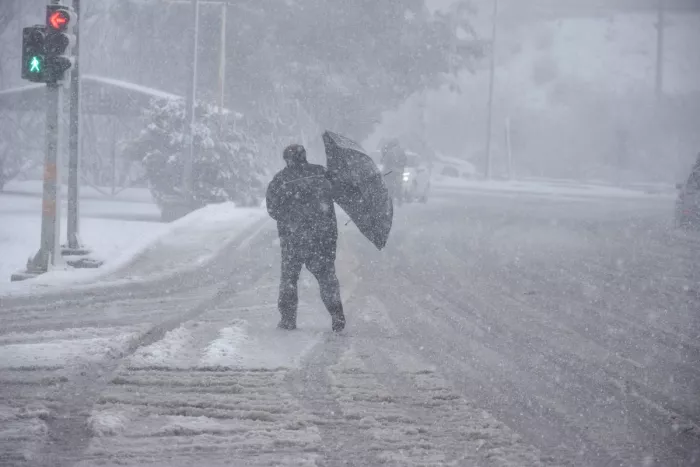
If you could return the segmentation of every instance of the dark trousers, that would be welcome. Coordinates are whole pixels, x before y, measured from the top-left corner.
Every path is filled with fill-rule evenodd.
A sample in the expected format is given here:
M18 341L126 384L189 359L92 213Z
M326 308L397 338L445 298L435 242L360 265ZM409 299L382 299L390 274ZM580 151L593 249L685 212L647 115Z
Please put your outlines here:
M282 239L281 244L282 250L281 273L278 306L283 319L296 322L298 299L298 291L297 284L301 270L304 265L315 277L319 284L322 301L333 318L343 317L343 309L341 300L339 282L337 278L335 268L336 244L335 239L320 241L307 245L300 244Z

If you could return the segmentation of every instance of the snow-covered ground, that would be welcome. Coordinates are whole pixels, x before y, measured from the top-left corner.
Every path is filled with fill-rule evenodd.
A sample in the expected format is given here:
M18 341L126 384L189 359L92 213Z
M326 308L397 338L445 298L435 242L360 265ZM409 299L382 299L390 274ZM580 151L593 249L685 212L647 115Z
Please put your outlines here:
M101 279L108 282L151 279L174 273L184 268L198 267L212 257L243 230L262 216L263 211L259 209L240 209L229 203L208 206L172 223L159 223L159 212L146 190L131 189L112 200L90 189L83 190L81 204L81 236L84 244L93 251L92 257L106 261L100 269L74 269L64 266L29 281L9 283L11 274L24 269L28 258L38 250L40 239L41 217L40 183L35 182L8 183L8 190L0 195L0 248L3 254L0 263L0 293L32 293L78 283L89 284ZM65 206L61 223L62 239L66 238Z
M122 288L95 287L65 292L61 297L3 297L0 320L0 465L43 467L88 466L376 466L485 466L598 465L638 466L695 465L699 460L698 349L698 237L672 232L667 221L674 204L666 199L608 197L597 203L558 197L472 196L464 191L433 203L397 209L387 249L378 253L352 226L340 221L337 267L349 328L334 335L314 282L305 270L300 281L299 329L293 332L276 330L279 252L274 222L234 222L249 226L232 234L233 212L226 204L201 210L164 239L181 239L161 242L109 277ZM138 277L150 277L181 254L188 258L193 272L144 284ZM204 231L219 244L202 264L196 260Z
M167 231L168 224L153 222L142 222L104 219L84 218L81 223L81 234L83 242L93 250L93 258L105 260L105 266L110 267L124 257L127 251L141 250ZM40 243L41 220L39 214L27 215L16 213L9 214L0 208L0 250L2 250L2 261L0 261L0 291L7 287L12 274L25 269L28 258L37 253ZM84 278L103 271L97 270L74 270L66 271L56 270L49 275L54 279L60 276L68 280L68 275ZM31 282L47 284L47 276ZM65 240L65 217L62 223L62 236Z
M210 466L247 465L255 466L384 465L399 466L456 465L540 465L548 463L541 453L483 410L468 401L426 361L401 342L397 324L379 301L358 304L358 258L347 245L353 229L341 229L338 274L343 286L343 299L353 311L353 328L338 336L330 331L330 321L306 272L301 281L299 329L291 333L275 329L278 318L276 299L278 268L272 267L279 254L273 225L267 222L265 229L234 245L234 258L227 271L215 267L209 274L220 283L148 298L135 294L79 307L70 301L50 309L15 305L12 313L2 316L5 327L0 339L0 413L4 426L0 431L0 449L6 449L6 459L19 465L140 466L176 467L197 464ZM59 331L75 314L80 315L80 324ZM22 385L32 388L20 393L13 392Z
M585 198L636 198L645 197L668 198L674 197L676 193L672 191L668 187L656 188L651 193L649 190L621 188L610 186L552 180L473 180L436 176L431 182L433 188L440 191L459 190L482 192L528 195Z
M150 243L167 230L169 225L159 222L159 210L153 203L147 190L128 190L115 198L108 198L90 189L83 189L81 199L81 234L84 244L93 250L93 257L106 261L108 267L127 251L137 250ZM36 253L40 245L41 217L41 182L37 181L9 182L4 192L0 193L0 250L2 254L0 262L0 290L7 288L12 274L24 269L28 258ZM61 226L62 230L61 239L66 243L65 192L64 186ZM102 271L71 271L71 276L87 277ZM58 271L53 276L61 276ZM38 282L46 282L44 277Z

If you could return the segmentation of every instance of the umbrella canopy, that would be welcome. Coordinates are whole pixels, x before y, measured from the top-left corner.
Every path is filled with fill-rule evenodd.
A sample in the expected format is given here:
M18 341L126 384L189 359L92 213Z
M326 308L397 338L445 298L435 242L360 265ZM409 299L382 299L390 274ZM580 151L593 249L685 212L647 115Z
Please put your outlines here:
M358 228L378 249L382 249L386 244L393 221L393 208L392 201L382 175L378 168L372 160L358 144L352 140L336 133L327 131L323 134L323 138L327 159L327 168L330 173L335 195L335 201L347 213Z

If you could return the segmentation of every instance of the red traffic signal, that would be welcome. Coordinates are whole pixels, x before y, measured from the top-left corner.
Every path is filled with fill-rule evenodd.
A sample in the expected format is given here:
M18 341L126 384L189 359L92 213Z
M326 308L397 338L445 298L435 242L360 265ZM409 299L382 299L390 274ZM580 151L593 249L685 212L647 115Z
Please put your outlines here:
M47 5L46 21L46 25L49 33L65 32L68 28L73 26L77 18L70 7L61 5Z
M48 22L49 26L53 29L59 31L63 31L67 26L70 21L70 17L66 12L62 11L55 11L49 15Z
M71 55L71 49L75 43L76 38L74 34L74 29L77 25L78 18L73 9L68 6L51 4L47 5L46 16L46 37L43 46L43 50L45 61L44 83L57 83L66 79L65 72L73 67L74 59Z

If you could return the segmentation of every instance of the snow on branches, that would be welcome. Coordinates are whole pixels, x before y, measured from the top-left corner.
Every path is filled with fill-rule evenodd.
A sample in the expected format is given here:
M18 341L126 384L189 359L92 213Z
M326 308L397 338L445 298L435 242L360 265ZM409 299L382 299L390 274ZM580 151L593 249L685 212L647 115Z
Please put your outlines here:
M260 162L258 147L255 139L244 130L242 115L204 102L197 102L195 110L195 123L193 127L192 202L195 207L217 202L232 201L240 205L253 205L258 203L262 196L264 171ZM178 198L184 199L182 185L184 159L189 153L185 121L185 103L180 99L154 99L143 113L144 128L136 139L126 146L126 155L142 163L145 169L151 191L157 202L162 205L167 199Z

